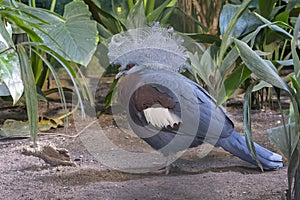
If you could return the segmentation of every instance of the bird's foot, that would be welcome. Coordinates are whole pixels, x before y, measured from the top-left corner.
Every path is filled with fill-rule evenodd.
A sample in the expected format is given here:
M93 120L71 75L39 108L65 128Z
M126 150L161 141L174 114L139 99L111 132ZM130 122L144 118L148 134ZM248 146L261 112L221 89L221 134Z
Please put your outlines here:
M176 166L177 165L171 164L167 166L158 170L153 171L149 172L150 174L163 175L161 174L168 175L173 171L174 168L175 170Z

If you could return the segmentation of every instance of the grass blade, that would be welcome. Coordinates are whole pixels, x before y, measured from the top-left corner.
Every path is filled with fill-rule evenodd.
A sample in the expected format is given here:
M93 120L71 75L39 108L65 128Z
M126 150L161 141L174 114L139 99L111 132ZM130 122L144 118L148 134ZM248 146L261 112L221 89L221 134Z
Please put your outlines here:
M30 129L30 134L33 141L34 147L36 144L38 132L38 102L36 88L35 81L31 66L30 66L28 57L26 53L25 48L21 45L17 46L17 50L20 62L21 68L22 77L23 79L25 88L24 89L26 102L26 106L28 118Z

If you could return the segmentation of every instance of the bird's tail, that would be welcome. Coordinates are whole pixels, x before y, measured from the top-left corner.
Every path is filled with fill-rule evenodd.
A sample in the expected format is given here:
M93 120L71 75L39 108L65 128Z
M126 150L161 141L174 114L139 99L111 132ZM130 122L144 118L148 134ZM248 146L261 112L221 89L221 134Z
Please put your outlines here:
M220 146L220 147L243 160L255 165L258 166L256 162L252 157L249 152L246 142L245 137L241 135L237 132L233 131L231 136L224 138L220 138L215 146ZM261 163L264 169L267 170L275 169L283 167L283 163L282 156L276 153L274 153L267 149L255 143L254 142L257 157Z

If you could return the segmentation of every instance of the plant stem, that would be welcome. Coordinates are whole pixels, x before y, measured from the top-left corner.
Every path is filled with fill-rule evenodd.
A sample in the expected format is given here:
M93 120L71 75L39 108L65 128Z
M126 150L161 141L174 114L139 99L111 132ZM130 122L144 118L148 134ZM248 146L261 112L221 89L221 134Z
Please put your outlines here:
M32 1L29 1L31 5L30 6L35 8L36 7L36 3L35 0L30 0Z
M50 10L52 12L54 12L56 4L56 0L52 0Z

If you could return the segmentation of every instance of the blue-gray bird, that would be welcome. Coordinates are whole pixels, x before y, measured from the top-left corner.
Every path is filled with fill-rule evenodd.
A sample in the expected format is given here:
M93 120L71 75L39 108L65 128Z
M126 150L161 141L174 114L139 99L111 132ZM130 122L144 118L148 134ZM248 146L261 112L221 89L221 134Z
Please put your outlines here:
M249 152L246 142L245 137L235 131L233 123L222 106L216 107L216 100L208 94L209 93L196 83L180 74L184 69L187 64L188 58L187 50L183 45L183 39L172 31L157 24L155 24L151 27L132 29L114 36L111 39L108 46L108 55L111 64L122 66L120 71L115 78L120 78L117 88L119 102L125 107L130 125L133 131L153 148L168 156L191 147L195 147L205 142L220 147L243 160L257 166L258 165ZM283 167L282 156L271 151L255 143L256 154L264 170L277 169Z

